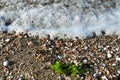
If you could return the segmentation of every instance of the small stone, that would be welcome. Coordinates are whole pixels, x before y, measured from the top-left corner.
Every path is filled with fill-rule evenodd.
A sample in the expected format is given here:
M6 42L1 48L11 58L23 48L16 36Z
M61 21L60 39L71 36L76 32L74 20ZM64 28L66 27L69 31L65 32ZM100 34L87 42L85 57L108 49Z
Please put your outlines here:
M11 40L9 39L4 40L7 42L8 42Z
M79 79L78 77L78 80L84 80L84 77L82 75Z
M6 72L6 75L9 75L10 73L10 71L8 69Z
M95 66L91 64L90 67L94 67Z
M102 49L107 50L107 48L105 47Z
M3 76L0 80L6 80L5 76L4 78Z
M116 59L118 61L120 61L120 57L117 56Z
M120 69L116 71L118 72L116 73L120 74Z
M78 65L78 63L75 59L74 64L77 65Z
M88 62L87 58L86 60L85 58L83 61L84 64L87 64Z
M62 76L58 76L58 80L64 80L66 79Z
M72 80L70 77L66 76L65 76L64 80Z
M111 58L112 56L109 52L107 55L107 58Z
M11 79L13 78L13 76L9 76L6 78Z
M4 61L3 65L7 67L8 66L10 65L10 62L6 60L7 61Z
M58 58L60 59L64 58L60 55L58 55Z
M88 48L89 47L85 46L84 49L87 50Z
M119 47L115 49L117 50L115 51L119 51Z
M99 73L95 73L93 76L98 79L100 78L100 74Z
M51 75L54 76L55 74L56 73L52 72Z
M17 80L23 80L25 79L21 77Z
M102 66L105 67L106 65L107 64L103 63Z
M113 67L117 65L115 64L114 62L112 65Z
M31 45L32 43L33 42L28 42L28 45Z
M109 79L105 76L100 77L103 79L101 80L107 80Z

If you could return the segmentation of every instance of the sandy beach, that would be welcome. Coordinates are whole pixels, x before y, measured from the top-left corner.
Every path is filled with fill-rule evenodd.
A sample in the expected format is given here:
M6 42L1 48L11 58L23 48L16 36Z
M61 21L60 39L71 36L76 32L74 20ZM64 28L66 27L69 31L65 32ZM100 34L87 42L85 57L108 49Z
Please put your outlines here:
M0 0L0 80L120 80L120 0ZM66 66L71 69L67 69L66 73L58 74L57 71L53 70L53 67L57 62L63 65L68 64L72 65L73 68ZM73 76L70 74L77 69L82 71ZM57 65L57 69L65 72L61 67ZM68 71L72 69L74 71Z
M115 35L111 36L107 36L103 35L104 36L98 36L90 37L86 39L79 39L77 36L75 40L68 38L64 38L64 39L57 37L53 39L51 39L49 35L40 39L38 36L30 36L27 34L17 34L13 33L1 32L0 35L0 80L97 80L98 76L100 80L119 80L120 78L120 37ZM72 63L76 65L82 64L86 64L85 68L89 68L89 71L85 73L80 76L73 76L62 74L58 74L53 70L52 70L50 66L56 62L54 61L60 61L64 63ZM5 65L5 61L6 61L10 64Z

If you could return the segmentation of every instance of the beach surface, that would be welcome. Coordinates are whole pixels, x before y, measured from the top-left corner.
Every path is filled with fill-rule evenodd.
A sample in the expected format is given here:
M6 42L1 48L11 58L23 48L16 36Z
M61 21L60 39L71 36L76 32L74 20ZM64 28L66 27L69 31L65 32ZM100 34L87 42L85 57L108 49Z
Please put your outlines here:
M101 36L97 36L91 37L84 39L79 39L77 36L75 39L71 39L66 37L64 39L57 37L53 39L51 39L49 35L43 38L39 38L38 36L30 36L27 34L17 34L13 33L1 32L0 35L0 79L3 80L96 80L98 77L103 80L119 80L120 78L120 37L115 35L111 36L104 36L106 35ZM80 76L73 76L62 74L58 74L53 70L52 70L50 66L56 62L54 61L60 61L64 63L72 63L76 65L83 64L87 65L85 67L91 69L86 73L85 73ZM5 65L5 61L9 61L9 64Z
M120 0L0 0L0 80L120 80ZM76 76L72 76L69 74L59 74L54 70L50 67L53 66L58 61L64 64L69 63L75 65L82 70L84 67L87 71Z

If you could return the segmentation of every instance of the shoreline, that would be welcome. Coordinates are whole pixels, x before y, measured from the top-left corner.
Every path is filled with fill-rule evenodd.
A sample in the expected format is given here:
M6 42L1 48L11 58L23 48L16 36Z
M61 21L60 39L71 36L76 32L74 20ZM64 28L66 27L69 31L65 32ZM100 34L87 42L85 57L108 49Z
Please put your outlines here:
M51 39L50 36L42 38L40 38L36 36L30 36L26 34L19 34L15 35L14 33L0 33L0 70L1 68L0 75L0 79L5 78L3 79L10 80L14 80L18 79L22 77L26 80L59 80L74 80L72 79L78 80L82 79L83 80L96 80L96 75L100 76L101 79L118 80L120 79L120 37L115 35L111 36L96 36L92 38L80 39L76 37L76 39L72 39L66 38L67 39L57 38ZM87 60L87 65L89 65L90 69L90 71L79 77L67 76L65 74L61 75L54 72L50 67L55 61L59 61L67 63L72 63L77 65L82 63L83 64L84 64L84 60ZM7 67L4 66L3 63L5 60L10 61L11 64Z

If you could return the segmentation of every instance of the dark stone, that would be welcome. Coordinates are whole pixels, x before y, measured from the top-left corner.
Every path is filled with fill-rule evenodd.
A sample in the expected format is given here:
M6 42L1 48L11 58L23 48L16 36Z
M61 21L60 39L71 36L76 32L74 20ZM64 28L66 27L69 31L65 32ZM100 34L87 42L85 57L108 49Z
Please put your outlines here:
M102 35L105 35L106 34L105 31L101 31Z
M7 26L11 25L12 22L9 18L9 20L5 22L5 26Z

